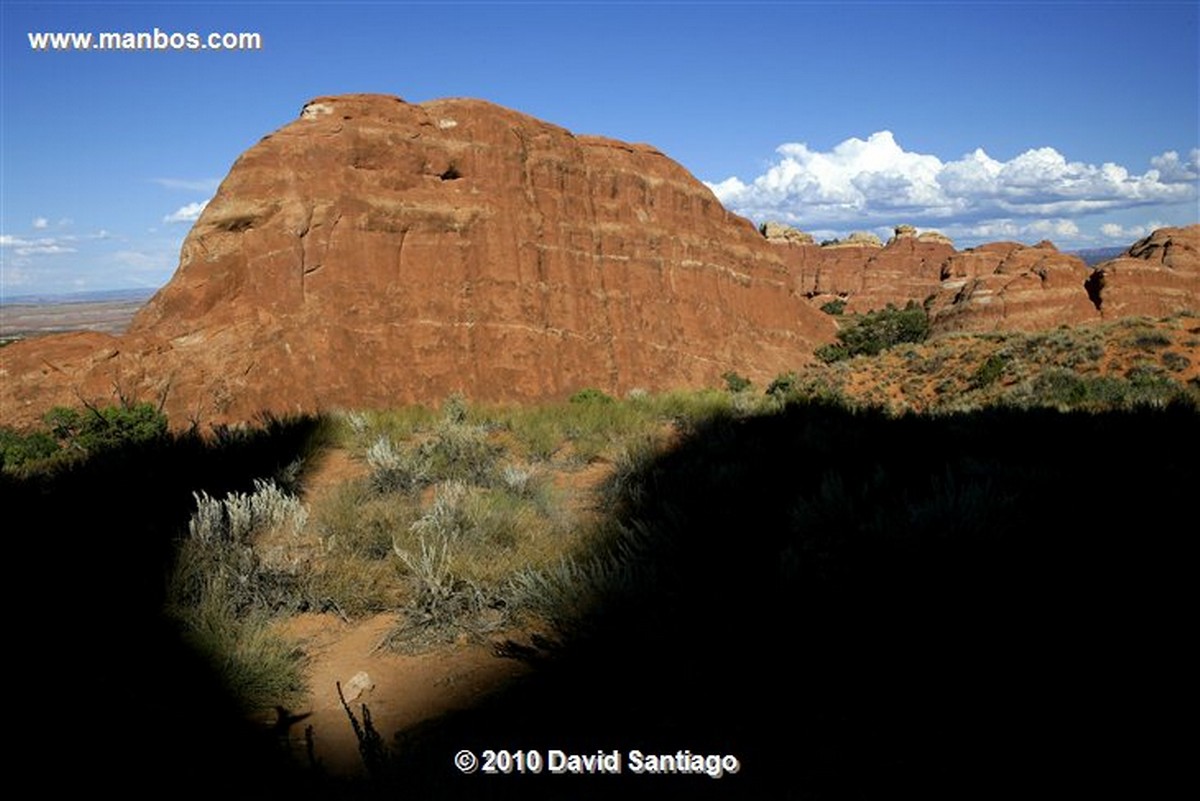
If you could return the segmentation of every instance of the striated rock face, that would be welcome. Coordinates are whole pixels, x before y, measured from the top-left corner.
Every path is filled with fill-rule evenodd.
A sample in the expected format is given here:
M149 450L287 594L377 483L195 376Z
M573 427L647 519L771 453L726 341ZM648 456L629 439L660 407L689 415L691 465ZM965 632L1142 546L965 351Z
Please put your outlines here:
M910 300L922 301L939 290L943 262L956 251L945 237L929 238L917 235L911 226L899 226L886 246L881 246L877 237L873 242L865 236L852 236L842 243L820 247L789 248L784 252L796 280L797 292L820 303L834 297L846 298L848 312L862 312L882 308L889 304L902 306Z
M2 422L26 422L54 403L108 398L117 386L126 397L166 397L166 409L175 421L245 421L261 410L280 412L437 401L457 390L476 400L518 401L561 396L588 385L614 392L718 384L721 373L733 369L760 381L807 362L814 347L833 338L834 324L796 295L786 258L747 221L726 211L704 185L654 148L581 135L479 100L443 100L414 105L386 95L319 97L298 118L242 154L183 244L178 272L138 315L126 336L106 341L46 337L5 348L0 393Z
M1200 311L1200 224L1185 227L1160 229L1136 243L1122 257L1098 264L1087 284L1087 288L1104 318L1115 318L1132 315L1165 316L1184 310Z
M1081 259L1058 251L1051 242L1045 241L1031 247L1008 242L990 244L949 256L942 268L941 287L929 307L934 332L1010 330L1034 330L1097 321L1101 316L1083 287L1091 271Z

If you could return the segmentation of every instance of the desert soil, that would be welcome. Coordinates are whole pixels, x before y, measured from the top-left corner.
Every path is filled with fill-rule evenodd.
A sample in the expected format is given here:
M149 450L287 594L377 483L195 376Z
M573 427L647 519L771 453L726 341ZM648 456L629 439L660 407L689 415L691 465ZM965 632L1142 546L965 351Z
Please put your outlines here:
M508 640L528 642L529 632L514 630L495 631L486 637L460 635L455 642L431 646L418 653L399 653L382 643L401 621L401 613L380 614L361 620L346 619L330 613L297 615L281 624L281 634L298 643L307 657L307 695L289 713L300 718L285 729L289 745L297 759L307 760L306 728L312 725L315 755L324 769L342 776L362 770L357 738L337 692L339 682L353 712L362 721L361 705L368 705L374 726L390 747L402 731L455 710L468 708L532 669L524 661L495 655L495 646ZM362 477L367 467L340 447L324 452L304 480L303 498L311 505L342 484ZM566 493L568 507L579 520L595 512L592 490L611 473L612 465L604 459L555 475L556 484ZM273 728L279 723L277 711L263 712L262 725ZM367 689L356 695L355 676L367 674Z
M286 623L285 632L301 643L309 658L307 699L291 712L295 715L309 715L288 728L287 738L298 757L305 759L305 728L312 725L315 755L325 769L344 776L362 769L356 736L336 690L339 682L355 715L362 720L361 705L368 705L374 726L390 747L397 733L451 711L466 708L530 670L523 661L495 656L491 642L469 642L464 639L415 655L400 654L379 645L398 621L395 614L382 614L359 621L346 622L331 614L297 616ZM368 688L355 696L351 681L362 672L369 677ZM275 725L277 716L272 712L263 723Z

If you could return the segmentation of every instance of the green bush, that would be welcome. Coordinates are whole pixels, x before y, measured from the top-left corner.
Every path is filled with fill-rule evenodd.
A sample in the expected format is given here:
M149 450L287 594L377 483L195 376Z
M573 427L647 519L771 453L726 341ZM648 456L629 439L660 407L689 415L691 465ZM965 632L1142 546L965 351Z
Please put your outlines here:
M1004 356L997 354L991 354L971 376L970 385L972 389L981 389L989 387L997 381L1003 373L1007 360Z
M152 403L134 403L117 406L99 407L89 406L82 410L64 407L56 407L47 412L43 419L53 436L69 446L93 453L99 450L130 444L138 444L159 439L167 433L168 422L166 416Z
M776 376L768 386L766 390L766 395L779 399L783 399L794 390L798 379L795 372L788 372Z
M733 371L728 371L722 375L722 379L725 381L727 390L732 393L740 392L749 388L752 384L751 380Z
M839 316L843 314L846 306L846 301L840 298L827 302L819 307L821 311L832 316Z
M585 388L573 394L569 399L569 402L575 404L597 403L610 404L615 401L611 396L596 388Z
M122 446L140 445L163 440L168 434L167 417L151 403L123 404L119 406L100 407L88 406L83 409L54 407L43 416L44 429L23 433L10 428L0 428L0 468L10 470L38 465L53 467L67 460Z
M900 343L920 343L928 337L930 326L928 316L925 309L911 300L902 310L890 304L884 309L867 313L856 318L852 324L836 333L840 344L830 344L817 349L814 354L828 364L859 355L875 355Z
M42 431L23 433L7 427L0 427L0 469L14 469L29 463L51 458L60 452L59 444L49 433Z

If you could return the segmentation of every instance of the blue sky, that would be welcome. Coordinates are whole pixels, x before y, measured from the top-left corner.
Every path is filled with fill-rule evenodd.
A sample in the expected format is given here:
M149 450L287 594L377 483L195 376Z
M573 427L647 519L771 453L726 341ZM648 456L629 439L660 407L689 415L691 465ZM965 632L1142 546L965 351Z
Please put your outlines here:
M449 96L478 96L574 130L654 144L710 185L727 206L758 222L780 218L824 238L907 223L948 233L960 248L999 239L1034 242L1047 237L1063 248L1127 245L1154 227L1200 222L1200 2L768 2L178 3L4 2L0 4L0 282L3 296L162 285L171 277L189 225L241 151L296 117L305 101L324 94L382 91L415 102ZM29 32L154 31L170 33L255 32L262 35L262 50L178 52L34 51Z

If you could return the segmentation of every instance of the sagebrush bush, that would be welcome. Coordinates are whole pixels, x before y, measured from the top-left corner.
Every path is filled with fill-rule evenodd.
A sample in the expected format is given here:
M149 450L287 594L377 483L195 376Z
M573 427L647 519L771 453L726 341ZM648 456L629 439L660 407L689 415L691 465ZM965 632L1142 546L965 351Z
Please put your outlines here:
M282 612L294 612L309 606L302 564L268 564L255 547L255 538L269 533L297 536L307 520L307 508L296 498L284 493L271 481L255 480L253 493L231 493L218 500L201 491L194 494L197 507L188 524L188 534L179 545L168 589L167 611L180 625L185 639L214 665L238 698L250 706L270 705L302 687L299 671L300 651L269 631L270 617Z

